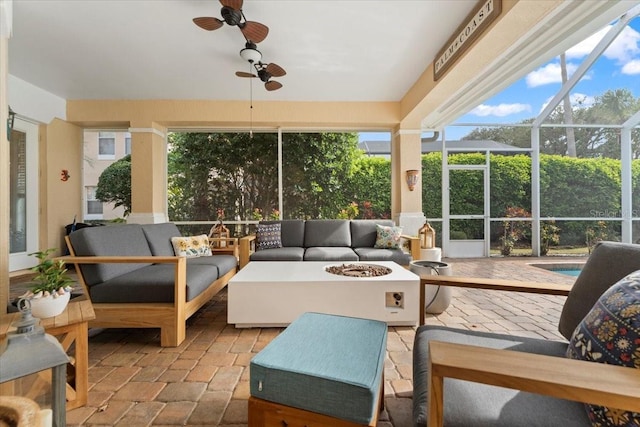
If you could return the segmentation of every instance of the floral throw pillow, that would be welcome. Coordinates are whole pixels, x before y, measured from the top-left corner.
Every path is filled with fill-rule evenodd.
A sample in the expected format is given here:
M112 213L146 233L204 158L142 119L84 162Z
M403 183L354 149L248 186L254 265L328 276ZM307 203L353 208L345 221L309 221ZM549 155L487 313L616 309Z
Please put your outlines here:
M171 240L174 250L176 256L194 257L207 256L211 256L212 254L209 244L209 241L207 235L203 234L204 235L179 237L172 237Z
M592 309L577 327L572 336L567 352L567 357L577 359L617 365L640 369L640 271L637 271L622 279L606 291L600 298ZM586 409L593 426L640 426L640 413L629 412L611 408L587 404Z
M276 223L272 224L258 224L256 230L256 250L263 250L267 249L280 248L282 247L281 234L281 223Z
M376 248L395 249L400 248L402 229L402 227L390 226L386 226L376 225L377 235L376 241L374 247Z

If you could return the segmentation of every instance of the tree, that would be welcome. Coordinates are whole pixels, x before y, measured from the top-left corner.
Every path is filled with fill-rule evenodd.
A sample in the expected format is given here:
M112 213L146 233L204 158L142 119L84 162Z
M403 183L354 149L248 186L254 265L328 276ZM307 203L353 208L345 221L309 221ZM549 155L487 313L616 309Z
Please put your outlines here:
M576 148L575 133L573 127L570 126L565 129L567 145L567 155L570 157L577 157ZM563 113L564 123L568 125L573 125L573 113L571 105L569 92L563 97ZM560 56L561 72L561 77L563 86L567 82L568 78L567 73L566 58L566 54L562 53Z
M124 206L124 217L129 215L131 211L131 156L127 155L113 163L104 170L99 178L96 191L96 199L105 202L113 202L115 207Z

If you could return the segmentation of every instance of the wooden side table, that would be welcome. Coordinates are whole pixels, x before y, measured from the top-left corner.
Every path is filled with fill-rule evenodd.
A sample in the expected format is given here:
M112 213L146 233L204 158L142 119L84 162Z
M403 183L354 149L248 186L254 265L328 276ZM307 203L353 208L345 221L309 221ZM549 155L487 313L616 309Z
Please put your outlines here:
M239 249L238 238L210 238L210 247L213 255L222 255L222 254L235 256L237 259L239 256Z
M90 300L82 296L70 301L64 312L57 316L51 318L41 319L40 324L45 330L45 332L57 338L72 361L67 365L67 387L66 392L67 410L86 405L88 396L88 321L95 319L95 314ZM20 313L12 313L2 317L0 321L0 338L4 338L9 331L15 330L12 324L20 317Z

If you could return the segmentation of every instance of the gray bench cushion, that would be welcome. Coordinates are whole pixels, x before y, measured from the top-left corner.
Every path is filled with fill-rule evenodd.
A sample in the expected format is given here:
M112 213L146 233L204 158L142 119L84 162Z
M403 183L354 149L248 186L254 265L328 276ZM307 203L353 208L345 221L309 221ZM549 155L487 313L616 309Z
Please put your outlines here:
M444 386L444 427L512 427L591 426L584 405L581 403L522 392L514 390L446 378ZM417 329L414 344L413 375L413 417L415 426L426 426L427 407L428 349L429 340L450 342L550 355L564 358L568 343L541 339L527 338L434 326L423 326Z
M377 405L382 379L386 349L387 329L386 322L314 313L304 313L251 360L250 367L250 392L252 396L289 406L311 411L366 425L372 420L378 409Z
M360 261L390 261L395 262L401 265L409 265L412 259L410 254L404 252L400 249L381 249L369 247L361 247L353 249L358 256Z
M91 298L93 303L172 303L174 299L174 278L175 264L154 264L116 277L91 287ZM188 262L187 269L187 277L186 300L190 301L204 291L218 276L218 267L211 265L194 265Z
M350 222L346 220L307 220L305 223L305 228L304 247L308 248L313 247L351 247L351 241Z
M304 261L335 261L339 262L348 261L358 261L358 256L350 247L310 247L305 250L304 257Z
M153 255L156 256L176 256L170 238L182 236L177 226L173 223L161 223L159 224L145 224L141 226Z
M141 226L137 224L129 224L99 227L88 227L72 232L69 236L76 255L81 256L151 256L152 254ZM86 283L90 286L107 281L118 276L135 271L151 264L129 263L111 263L107 264L83 265L81 267Z
M229 255L214 255L212 256L203 256L199 257L187 258L187 266L194 265L208 265L216 267L218 273L218 277L222 276L226 274L230 271L237 267L237 260L235 256ZM212 282L214 278L212 276L211 280Z
M355 248L362 247L366 247L373 248L375 244L377 236L377 232L376 225L391 226L395 226L392 220L350 220L351 240L351 246Z
M593 307L602 294L614 284L629 274L640 269L640 245L611 242L600 242L596 246L575 282L564 305L559 322L559 331L568 341L576 327Z
M279 248L267 249L254 252L250 257L250 261L303 261L304 253L304 248L300 247L283 247Z

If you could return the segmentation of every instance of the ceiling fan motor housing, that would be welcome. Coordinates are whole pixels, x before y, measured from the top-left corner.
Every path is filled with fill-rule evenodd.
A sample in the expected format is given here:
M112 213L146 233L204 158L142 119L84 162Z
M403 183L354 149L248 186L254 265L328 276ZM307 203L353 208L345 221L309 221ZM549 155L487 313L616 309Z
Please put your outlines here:
M258 76L262 82L267 82L273 76L264 68L263 68L258 71Z
M241 11L232 8L227 6L223 6L221 10L221 14L224 20L227 24L231 26L235 26L239 25L242 20L242 15Z

